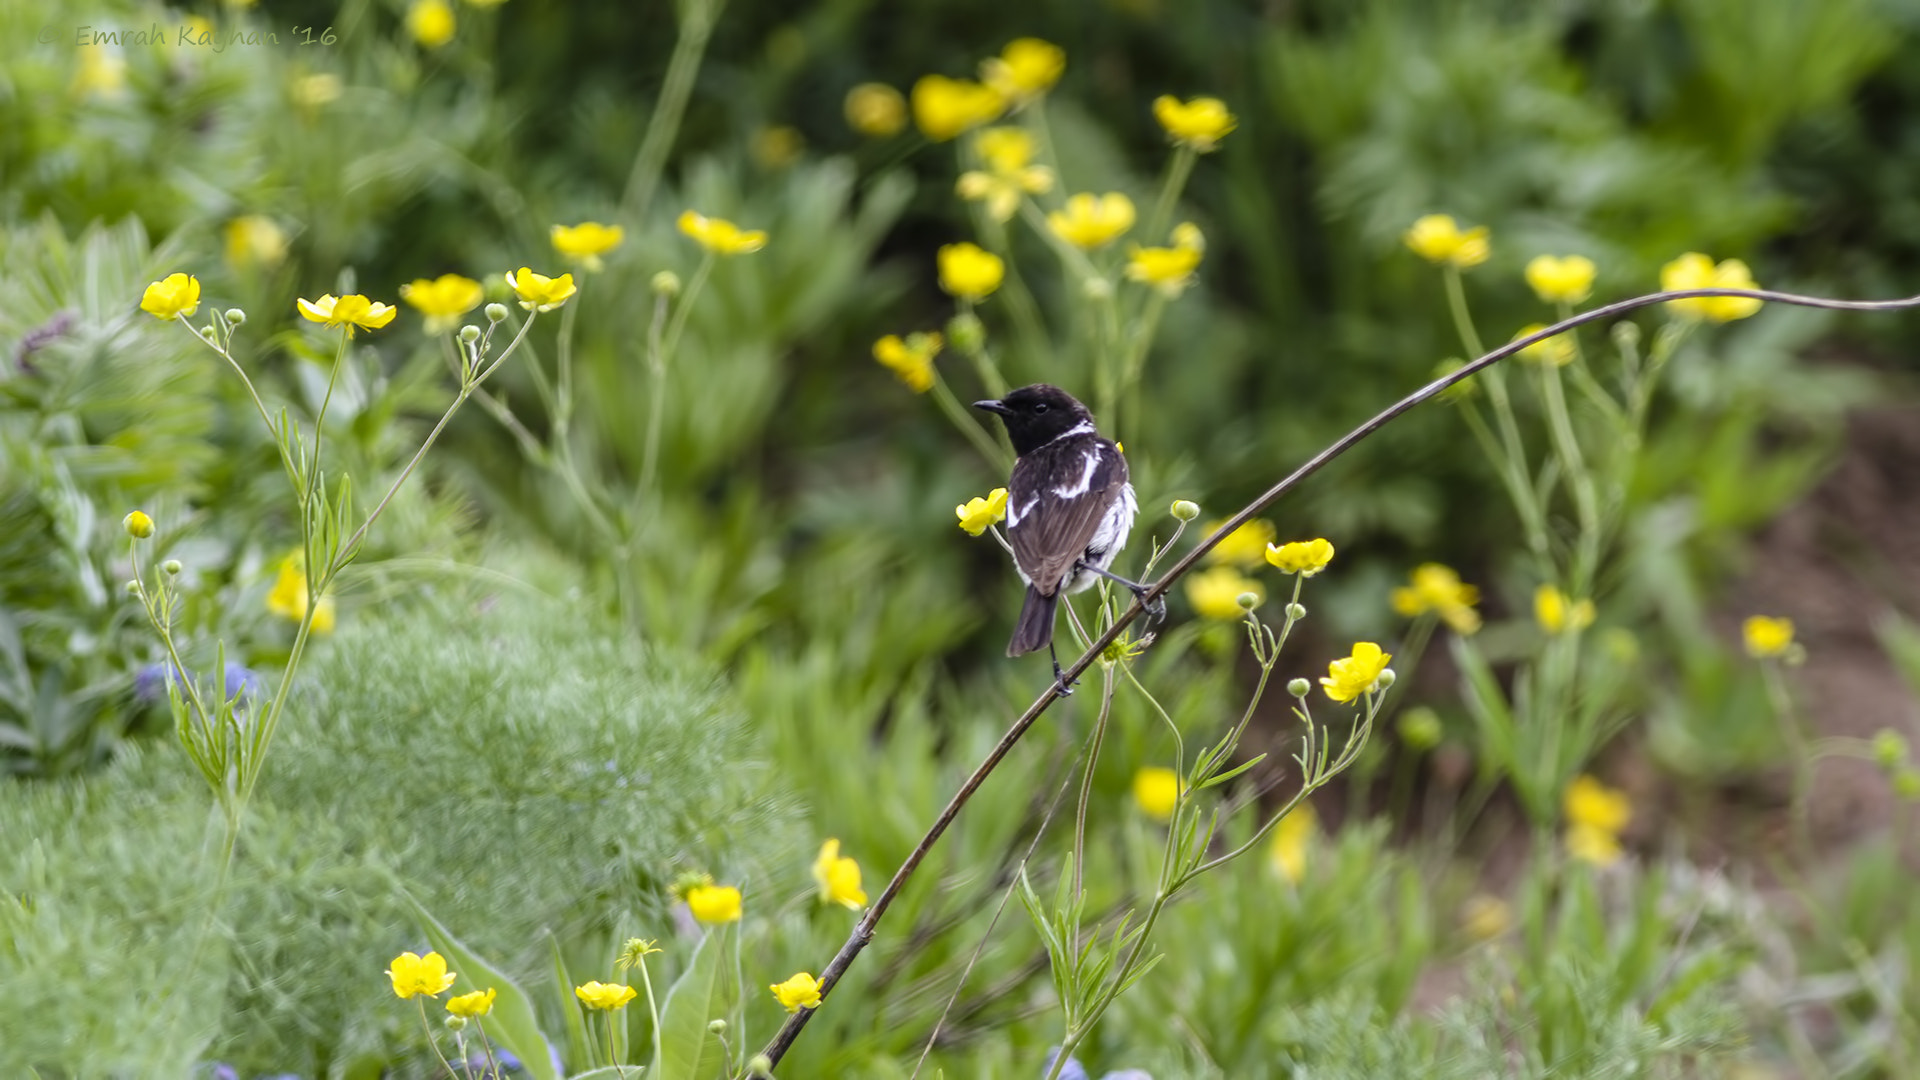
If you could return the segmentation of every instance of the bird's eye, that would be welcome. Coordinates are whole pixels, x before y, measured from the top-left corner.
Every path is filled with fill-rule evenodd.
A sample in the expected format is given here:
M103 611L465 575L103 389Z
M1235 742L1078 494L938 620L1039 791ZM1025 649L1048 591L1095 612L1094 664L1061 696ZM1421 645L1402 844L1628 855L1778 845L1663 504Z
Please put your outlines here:
M1047 412L1049 407L1047 403L1043 402L1039 402L1034 405L1032 410L1035 414L1039 414Z

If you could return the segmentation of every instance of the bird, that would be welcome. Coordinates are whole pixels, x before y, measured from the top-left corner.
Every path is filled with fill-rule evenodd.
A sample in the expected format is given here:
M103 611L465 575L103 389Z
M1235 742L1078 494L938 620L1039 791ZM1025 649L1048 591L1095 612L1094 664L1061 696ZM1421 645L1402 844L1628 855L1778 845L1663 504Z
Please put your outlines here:
M1053 644L1057 604L1062 594L1080 592L1102 577L1116 581L1144 600L1148 589L1108 570L1125 543L1138 510L1126 460L1115 443L1099 435L1091 411L1067 392L1050 384L1035 384L1011 391L1001 398L973 402L974 407L1001 417L1017 458L1008 484L1007 533L1017 570L1027 592L1006 654L1011 658L1048 648L1060 693L1072 693L1064 681ZM1150 606L1164 612L1163 601Z

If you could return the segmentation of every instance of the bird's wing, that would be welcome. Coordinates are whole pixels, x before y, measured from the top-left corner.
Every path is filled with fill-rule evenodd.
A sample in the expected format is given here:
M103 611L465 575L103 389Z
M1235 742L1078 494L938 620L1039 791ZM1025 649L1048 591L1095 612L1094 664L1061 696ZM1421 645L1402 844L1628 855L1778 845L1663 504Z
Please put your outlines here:
M1104 439L1086 437L1047 447L1020 457L1009 485L1022 501L1009 503L1008 536L1018 567L1042 594L1054 594L1085 550L1129 479L1125 458Z

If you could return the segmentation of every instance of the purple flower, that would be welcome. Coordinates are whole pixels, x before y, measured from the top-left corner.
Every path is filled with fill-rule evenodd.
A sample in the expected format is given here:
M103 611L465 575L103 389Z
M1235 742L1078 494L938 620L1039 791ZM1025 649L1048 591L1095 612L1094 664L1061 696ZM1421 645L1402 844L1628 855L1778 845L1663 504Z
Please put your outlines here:
M148 702L161 702L167 700L166 662L156 662L143 668L135 675L134 690L137 699ZM258 674L238 662L228 661L224 670L224 692L229 701L244 694L250 697L258 696L264 688ZM175 680L184 684L187 676L177 667L173 667Z

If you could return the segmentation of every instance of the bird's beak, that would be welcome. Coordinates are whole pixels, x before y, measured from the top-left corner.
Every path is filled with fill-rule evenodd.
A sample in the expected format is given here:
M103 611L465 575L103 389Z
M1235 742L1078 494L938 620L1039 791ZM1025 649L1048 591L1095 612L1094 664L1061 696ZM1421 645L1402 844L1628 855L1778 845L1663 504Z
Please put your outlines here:
M974 408L1006 416L1011 414L1012 409L999 400L992 399L973 402Z

